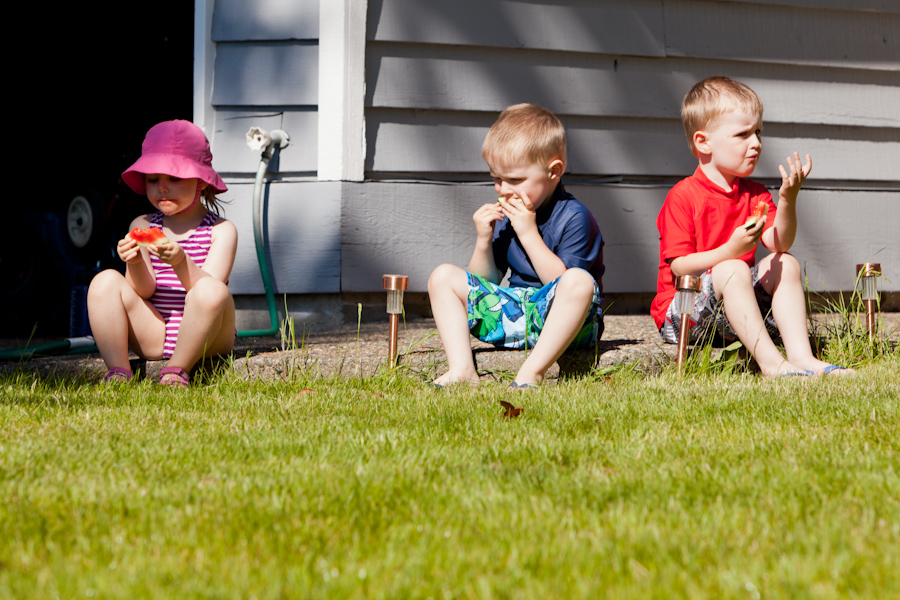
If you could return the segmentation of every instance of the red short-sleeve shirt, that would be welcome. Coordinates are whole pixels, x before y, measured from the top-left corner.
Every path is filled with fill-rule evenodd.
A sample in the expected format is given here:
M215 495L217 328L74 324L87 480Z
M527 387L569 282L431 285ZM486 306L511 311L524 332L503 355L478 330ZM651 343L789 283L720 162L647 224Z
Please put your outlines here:
M656 223L660 233L660 257L656 296L651 306L651 314L658 327L662 327L668 307L675 294L674 281L669 264L672 259L717 248L727 242L736 228L746 222L752 207L761 199L767 201L769 208L765 229L772 227L777 209L768 190L761 184L740 178L735 178L731 190L726 192L707 178L699 166L694 174L676 184L668 194ZM739 258L751 266L754 264L755 248Z

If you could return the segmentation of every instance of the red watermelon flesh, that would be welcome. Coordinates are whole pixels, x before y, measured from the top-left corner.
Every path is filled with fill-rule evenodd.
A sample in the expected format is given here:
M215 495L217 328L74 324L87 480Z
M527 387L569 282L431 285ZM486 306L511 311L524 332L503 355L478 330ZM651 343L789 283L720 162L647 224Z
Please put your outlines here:
M157 245L163 244L168 242L168 240L165 236L160 228L155 228L151 227L146 229L136 228L131 231L129 235L140 247L147 247L152 244Z
M744 229L752 229L762 217L766 216L768 212L768 203L764 200L759 200L744 225Z

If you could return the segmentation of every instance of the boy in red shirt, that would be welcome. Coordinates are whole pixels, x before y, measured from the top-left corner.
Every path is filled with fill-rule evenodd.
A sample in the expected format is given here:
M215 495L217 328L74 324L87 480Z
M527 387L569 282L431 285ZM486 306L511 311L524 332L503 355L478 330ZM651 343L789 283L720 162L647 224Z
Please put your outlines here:
M674 278L683 275L701 276L702 286L692 314L692 341L711 332L714 326L727 342L738 338L751 353L765 376L842 374L854 372L816 359L812 353L808 336L805 298L799 262L788 253L797 231L796 198L812 167L809 154L802 165L798 152L787 158L788 170L779 165L782 180L777 208L764 185L743 179L753 173L761 154L762 102L749 87L725 77L712 77L697 83L685 97L682 106L682 119L689 145L700 164L693 175L677 183L669 193L657 220L660 237L660 259L657 293L650 311L666 343L678 342L680 316L676 311ZM751 211L760 200L768 204L768 214L751 226L745 226ZM774 253L753 264L758 241ZM782 356L771 337L780 331L787 357Z

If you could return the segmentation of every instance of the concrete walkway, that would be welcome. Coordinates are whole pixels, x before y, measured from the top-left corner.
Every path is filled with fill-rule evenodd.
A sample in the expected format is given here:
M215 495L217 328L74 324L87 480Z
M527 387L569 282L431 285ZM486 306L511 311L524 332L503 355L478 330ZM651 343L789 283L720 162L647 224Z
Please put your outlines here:
M303 334L298 331L296 342L283 344L279 338L238 338L233 354L235 371L243 377L273 380L291 378L301 372L326 377L356 377L371 376L386 367L388 350L388 324L379 322L345 326L338 330ZM588 372L594 365L605 366L637 359L648 366L675 354L672 347L663 348L649 316L611 316L606 318L606 329L597 351L569 353L560 360L563 373ZM400 325L398 364L429 381L445 370L446 359L432 319L417 319ZM98 354L74 354L70 355L35 358L28 361L0 363L0 374L22 370L48 376L74 377L83 374L96 381L106 373L105 367ZM473 340L473 350L479 372L485 381L513 376L525 358L525 352L500 350ZM166 361L147 361L145 368L147 377L155 378ZM559 377L560 367L557 363L548 372L549 380ZM15 343L8 342L3 346L10 347Z
M384 322L345 326L338 330L299 335L294 344L283 344L279 338L239 338L233 354L235 370L240 376L251 379L279 380L293 378L300 374L328 377L363 377L375 374L386 367L388 347L388 324ZM597 350L567 353L547 373L548 382L563 376L585 373L594 368L636 362L643 370L652 371L674 359L676 347L662 344L650 316L611 315L605 318L605 330ZM446 370L446 360L432 319L417 319L400 325L398 365L429 381ZM83 374L97 381L107 372L98 354L35 358L25 362L0 362L0 374L21 370L47 376L73 377ZM473 352L482 381L511 379L525 358L525 352L500 350L473 341ZM883 317L886 328L895 340L900 336L900 313L885 313ZM155 378L165 361L146 362L146 376ZM828 316L816 316L820 320L828 320Z
M292 371L308 369L325 376L369 376L386 367L388 356L388 327L386 323L371 323L360 326L346 326L338 331L311 334L293 350L257 354L235 360L235 370L248 377L280 378ZM573 375L591 370L594 365L607 366L636 359L647 366L659 361L666 362L675 354L673 346L663 348L649 316L616 316L607 318L605 331L598 350L570 352L548 371L548 379L557 379L561 373ZM398 365L421 375L424 380L430 381L446 370L446 359L432 319L409 321L400 327ZM525 351L503 351L473 339L473 351L477 367L483 381L511 378L525 359Z

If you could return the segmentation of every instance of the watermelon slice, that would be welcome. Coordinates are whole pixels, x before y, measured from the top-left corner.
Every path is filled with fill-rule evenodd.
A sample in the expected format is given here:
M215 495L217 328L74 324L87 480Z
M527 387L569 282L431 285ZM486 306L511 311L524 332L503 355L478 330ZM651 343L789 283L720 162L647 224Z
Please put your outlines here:
M748 230L756 226L756 225L761 218L767 215L768 211L768 203L764 200L759 200L744 225L744 228Z
M152 244L157 245L168 243L168 240L165 236L160 228L151 227L146 229L136 228L131 231L129 235L136 242L138 246L145 248Z

